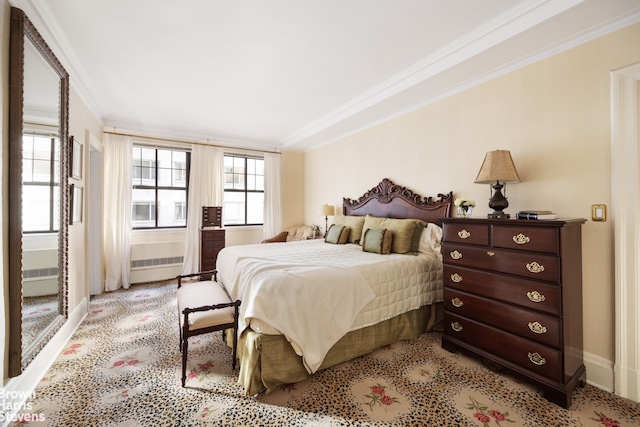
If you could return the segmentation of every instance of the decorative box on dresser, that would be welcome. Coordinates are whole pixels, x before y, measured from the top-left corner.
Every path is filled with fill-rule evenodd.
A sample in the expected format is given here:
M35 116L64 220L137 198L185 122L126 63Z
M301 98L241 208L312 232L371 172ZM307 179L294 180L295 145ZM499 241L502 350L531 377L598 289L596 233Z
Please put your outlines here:
M442 347L452 352L458 350L480 357L488 362L527 379L541 388L546 398L565 408L571 406L572 392L585 381L586 373L583 361L581 228L584 219L560 220L524 220L457 218L445 218L443 222L443 242L445 318Z
M200 271L205 271L215 269L216 267L217 256L221 249L225 248L225 229L221 228L200 228ZM209 280L211 276L204 277L205 280Z

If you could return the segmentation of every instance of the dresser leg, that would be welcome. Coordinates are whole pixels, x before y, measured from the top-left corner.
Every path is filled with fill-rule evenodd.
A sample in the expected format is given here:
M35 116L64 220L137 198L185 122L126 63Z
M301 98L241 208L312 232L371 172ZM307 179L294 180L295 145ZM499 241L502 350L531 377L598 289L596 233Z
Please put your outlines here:
M572 400L572 395L571 391L565 391L565 392L557 390L551 388L543 387L544 397L548 400L554 403L563 408L567 409L571 406Z
M441 344L442 348L452 353L456 353L458 351L458 347L454 344L443 338Z

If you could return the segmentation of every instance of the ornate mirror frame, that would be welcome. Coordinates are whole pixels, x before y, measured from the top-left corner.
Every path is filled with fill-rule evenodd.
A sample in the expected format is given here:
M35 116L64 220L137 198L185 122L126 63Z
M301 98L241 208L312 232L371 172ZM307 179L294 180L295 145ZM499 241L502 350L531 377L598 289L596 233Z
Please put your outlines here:
M11 12L10 47L9 105L9 166L9 282L8 286L9 316L9 358L8 377L18 377L66 321L68 316L68 220L69 216L68 203L68 178L69 156L68 144L69 96L69 76L62 65L22 10L12 7ZM52 322L28 344L23 342L22 332L23 304L23 258L22 201L23 149L22 144L23 134L24 106L25 46L26 41L30 42L59 79L59 126L60 158L59 167L60 221L58 235L58 314Z

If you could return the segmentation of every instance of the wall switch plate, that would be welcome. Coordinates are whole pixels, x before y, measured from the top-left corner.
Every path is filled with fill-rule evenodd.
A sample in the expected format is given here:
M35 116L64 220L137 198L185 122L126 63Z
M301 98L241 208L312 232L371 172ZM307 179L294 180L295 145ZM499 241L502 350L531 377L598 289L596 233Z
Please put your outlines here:
M602 222L606 221L606 205L602 204L596 204L592 205L592 220L595 221Z

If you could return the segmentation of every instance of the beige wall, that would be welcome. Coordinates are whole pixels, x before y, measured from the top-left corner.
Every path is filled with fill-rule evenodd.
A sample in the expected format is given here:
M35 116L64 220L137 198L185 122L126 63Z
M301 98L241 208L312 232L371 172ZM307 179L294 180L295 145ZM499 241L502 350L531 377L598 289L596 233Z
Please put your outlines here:
M69 135L83 144L82 180L70 179L69 182L75 185L83 187L84 194L82 222L69 226L69 253L68 260L69 277L69 311L72 311L89 296L88 263L87 255L88 251L87 230L88 223L87 219L88 185L88 172L90 145L87 134L91 134L102 141L102 133L103 125L88 108L73 88L73 76L70 77L71 84L69 110Z
M532 65L307 153L305 157L305 213L307 223L320 222L319 207L323 202L340 206L343 196L357 198L385 177L427 196L452 190L455 197L474 198L478 205L473 216L484 217L488 212L489 186L473 183L486 152L497 149L510 150L522 181L507 187L510 214L525 209L550 209L565 217L591 218L591 204L611 204L610 154L610 71L640 61L640 25L635 25ZM589 220L583 227L583 270L585 351L609 361L614 361L612 222L596 223Z

